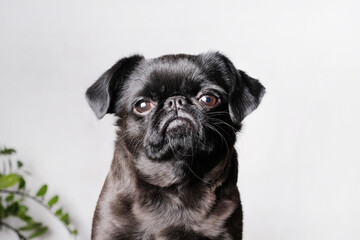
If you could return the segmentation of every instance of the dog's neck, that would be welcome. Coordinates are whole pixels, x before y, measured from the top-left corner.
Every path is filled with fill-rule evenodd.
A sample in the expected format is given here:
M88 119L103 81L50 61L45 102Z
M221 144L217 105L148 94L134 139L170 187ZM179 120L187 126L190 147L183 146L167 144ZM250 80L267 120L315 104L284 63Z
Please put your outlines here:
M235 149L232 147L223 158L223 160L219 161L210 171L200 174L196 172L184 161L151 162L151 166L149 165L150 161L144 154L133 156L123 143L117 142L110 173L112 179L115 179L120 182L132 184L136 187L142 186L151 187L155 189L162 188L163 190L167 188L172 189L179 188L183 189L191 185L197 184L203 186L205 186L213 191L227 180L230 170L236 171L236 173L231 175L235 184L237 180L237 158ZM174 171L174 169L181 169L181 171ZM122 141L121 139L117 141Z

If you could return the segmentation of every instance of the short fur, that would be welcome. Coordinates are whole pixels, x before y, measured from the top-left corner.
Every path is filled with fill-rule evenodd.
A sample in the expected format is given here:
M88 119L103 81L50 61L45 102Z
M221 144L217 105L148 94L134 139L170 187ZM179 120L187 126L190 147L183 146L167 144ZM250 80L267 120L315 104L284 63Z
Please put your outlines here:
M92 240L178 240L182 239L221 240L242 239L242 208L237 187L238 162L235 148L236 134L241 128L241 121L258 106L265 91L261 84L241 71L236 69L228 58L216 51L198 55L168 55L153 59L146 59L139 55L121 59L98 79L87 91L86 96L89 104L99 119L108 113L116 114L118 128L113 161L98 201L93 220ZM152 102L153 108L143 114L136 114L135 108L140 101ZM211 95L219 99L216 106L205 106L200 97L205 95Z

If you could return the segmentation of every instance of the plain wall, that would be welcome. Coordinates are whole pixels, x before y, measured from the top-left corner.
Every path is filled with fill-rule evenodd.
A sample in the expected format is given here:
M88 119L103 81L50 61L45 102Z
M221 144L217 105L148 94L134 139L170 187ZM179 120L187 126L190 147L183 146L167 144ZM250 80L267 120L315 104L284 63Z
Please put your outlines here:
M112 159L114 138L114 117L109 115L99 122L85 101L84 91L106 70L120 58L135 53L140 53L149 58L171 53L186 53L195 54L211 50L219 50L228 56L238 68L259 79L267 87L267 92L259 108L246 118L236 146L239 154L239 185L244 209L244 240L328 240L337 239L360 240L360 173L359 133L360 111L359 106L360 68L360 1L340 1L318 0L287 1L283 0L265 1L164 1L35 1L3 0L0 4L0 144L16 148L18 157L32 173L28 180L29 188L35 191L41 183L48 183L50 193L59 193L62 206L69 211L72 222L78 227L80 240L90 239L91 220L97 199ZM41 220L48 222L52 231L42 239L70 239L61 225L44 210L34 206L33 213ZM8 240L17 239L11 232L0 231L0 239Z

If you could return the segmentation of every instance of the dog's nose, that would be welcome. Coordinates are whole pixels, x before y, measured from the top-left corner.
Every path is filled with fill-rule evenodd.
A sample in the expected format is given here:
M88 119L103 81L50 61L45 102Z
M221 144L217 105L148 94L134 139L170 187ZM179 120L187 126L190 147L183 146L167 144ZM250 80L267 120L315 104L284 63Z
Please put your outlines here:
M185 97L181 96L173 96L171 97L170 97L165 101L164 106L165 108L169 108L175 110L177 110L183 107L186 103L187 102Z

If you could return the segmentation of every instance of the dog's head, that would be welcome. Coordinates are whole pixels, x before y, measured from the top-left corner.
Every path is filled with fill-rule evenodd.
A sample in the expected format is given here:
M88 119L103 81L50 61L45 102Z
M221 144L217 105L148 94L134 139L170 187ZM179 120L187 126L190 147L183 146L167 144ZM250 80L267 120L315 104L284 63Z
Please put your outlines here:
M176 180L167 182L175 182L186 175L184 166L190 167L199 174L209 171L219 163L228 153L235 143L236 133L241 127L241 121L258 106L264 93L264 87L256 80L246 75L243 71L237 70L227 57L216 52L197 55L168 55L153 59L145 59L141 56L137 55L121 59L98 79L86 92L87 99L96 116L100 119L107 113L113 113L118 117L119 137L124 143L129 151L136 159L138 168L144 172L159 171L159 168L164 168L160 173Z

